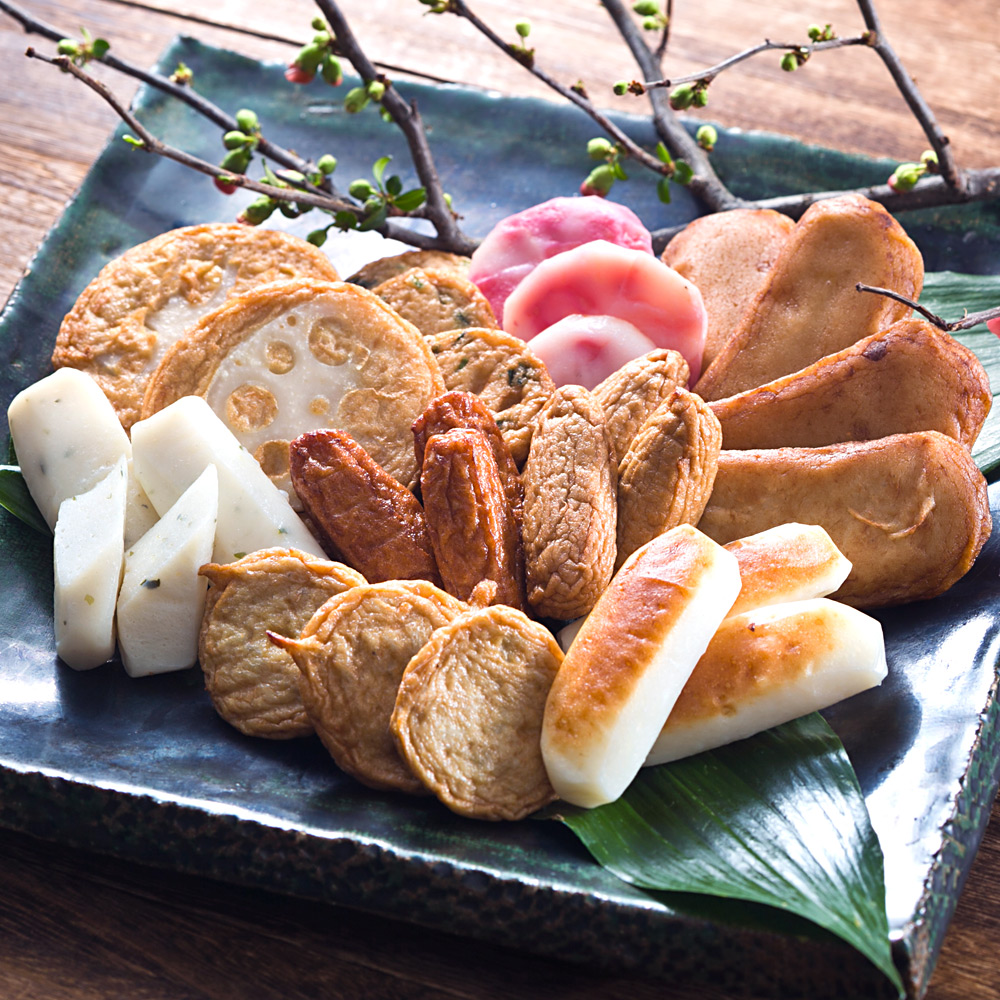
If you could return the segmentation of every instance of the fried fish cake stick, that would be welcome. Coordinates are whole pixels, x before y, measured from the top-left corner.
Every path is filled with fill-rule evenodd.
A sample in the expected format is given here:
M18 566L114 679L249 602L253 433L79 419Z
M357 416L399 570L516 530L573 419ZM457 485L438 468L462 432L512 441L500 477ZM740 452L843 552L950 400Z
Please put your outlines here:
M429 534L445 590L465 601L482 580L492 580L498 584L494 602L524 609L523 559L519 534L490 445L481 431L465 428L455 428L429 438L425 446L421 476L421 488Z
M290 467L292 483L329 556L348 563L373 583L393 579L425 579L437 585L440 581L422 507L414 495L377 464L359 443L345 432L334 430L315 430L302 435L290 444Z
M969 570L990 533L991 520L985 480L965 446L936 431L895 435L867 442L852 442L823 447L721 452L713 493L698 528L722 545L788 521L821 525L853 567L844 584L831 596L862 609L933 597L945 591Z

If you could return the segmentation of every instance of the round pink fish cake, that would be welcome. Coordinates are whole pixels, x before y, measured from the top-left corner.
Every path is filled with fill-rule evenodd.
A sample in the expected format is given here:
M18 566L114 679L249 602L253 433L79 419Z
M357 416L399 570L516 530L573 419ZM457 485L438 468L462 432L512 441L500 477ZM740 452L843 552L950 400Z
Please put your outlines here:
M603 240L653 255L651 236L638 217L628 207L597 197L556 197L501 220L485 238L472 256L469 277L488 299L498 321L503 325L504 305L508 296L537 264L560 253L594 240Z
M627 321L648 337L656 347L678 351L689 365L693 380L700 372L707 328L707 314L698 288L652 255L599 240L566 251L537 265L511 294L504 308L504 331L528 342L542 331L569 315L612 316Z
M564 318L542 331L532 339L531 350L545 365L556 386L575 384L592 390L608 377L630 361L654 351L657 347L647 336L629 322L610 316L592 316L575 314Z

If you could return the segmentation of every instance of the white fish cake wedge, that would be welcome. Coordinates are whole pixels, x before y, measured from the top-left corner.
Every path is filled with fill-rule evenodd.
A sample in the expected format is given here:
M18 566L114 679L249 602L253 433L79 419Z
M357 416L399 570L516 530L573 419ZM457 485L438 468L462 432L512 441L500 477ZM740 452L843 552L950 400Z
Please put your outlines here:
M325 559L324 551L289 504L287 496L273 484L250 453L245 450L201 397L187 396L132 426L133 462L136 475L161 517L210 464L217 466L220 504L212 562L230 563L250 552L272 547L295 548Z
M551 782L561 799L590 808L617 799L639 771L681 691L740 590L737 559L688 524L659 535L634 553L616 574L570 646L549 695L542 730L542 755Z
M124 668L130 676L137 677L184 669L197 661L199 631L207 594L204 580L198 575L199 568L211 560L218 509L218 476L214 466L209 466L155 525L126 552L124 575L117 605L118 642Z
M81 671L97 667L111 658L115 650L115 607L121 579L124 554L124 530L127 484L127 459L122 455L110 472L88 491L63 500L55 523L53 553L54 577L54 622L57 655L70 667Z
M862 612L827 598L771 606L727 617L697 665L646 760L646 766L660 764L740 740L825 707L880 684L887 674L884 640L880 622Z

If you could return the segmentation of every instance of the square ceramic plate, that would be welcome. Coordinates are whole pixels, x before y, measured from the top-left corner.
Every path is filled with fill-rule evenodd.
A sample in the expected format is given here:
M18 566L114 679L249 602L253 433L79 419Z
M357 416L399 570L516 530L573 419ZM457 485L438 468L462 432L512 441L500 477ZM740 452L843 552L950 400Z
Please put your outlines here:
M337 771L316 740L277 744L245 738L219 720L203 692L199 671L131 681L117 662L81 675L57 663L51 629L51 544L0 510L3 574L0 624L0 825L138 861L361 908L541 953L717 987L817 997L880 996L888 984L850 948L803 922L757 907L701 897L645 893L622 883L593 863L569 833L556 823L479 824L457 818L435 803L368 791ZM1000 537L994 534L972 572L943 598L884 613L891 674L886 684L827 713L852 757L886 856L887 904L895 955L912 995L922 991L988 817L998 781L995 670L1000 632ZM131 149L116 135L42 247L0 319L0 400L4 409L15 393L44 374L61 317L101 266L127 248L175 226L232 218L246 199L222 197L206 179ZM470 234L481 236L501 216L556 194L573 193L587 168L584 145L595 129L570 108L458 89L414 86L446 184ZM270 135L287 147L337 155L342 182L368 174L375 159L390 151L406 181L408 159L396 132L374 113L346 116L329 89L286 87L280 67L263 65L180 39L161 60L168 74L180 59L193 68L198 89L226 109L253 106ZM889 166L767 136L723 132L714 157L735 190L751 196L877 183L888 175ZM1000 216L995 204L903 217L932 270L1000 271ZM136 108L156 134L209 159L220 155L219 137L185 108L144 90ZM688 221L697 211L685 196L663 207L649 185L636 180L621 190L651 228ZM333 242L330 252L346 275L358 261L391 252L380 245ZM287 225L302 235L317 224L308 218ZM655 141L646 127L633 122L640 141ZM1000 496L991 489L995 519Z

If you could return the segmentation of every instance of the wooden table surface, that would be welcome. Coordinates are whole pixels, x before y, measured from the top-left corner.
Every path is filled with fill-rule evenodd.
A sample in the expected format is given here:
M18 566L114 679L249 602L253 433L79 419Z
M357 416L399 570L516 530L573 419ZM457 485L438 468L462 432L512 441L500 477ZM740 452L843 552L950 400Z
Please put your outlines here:
M255 998L541 998L725 999L716 992L689 993L640 979L612 977L345 911L149 870L0 832L0 995L8 1000ZM0 302L4 302L48 228L55 222L116 123L113 114L97 97L50 68L23 58L27 38L14 22L0 13L0 211L5 235L0 260ZM714 85L710 117L727 125L784 132L806 141L901 159L917 159L926 144L875 57L866 51L844 50L813 61L793 77L779 72L774 55L749 63ZM879 6L885 29L940 118L962 165L1000 165L1000 65L995 0L882 0ZM177 32L260 57L287 60L308 32L314 10L306 0L217 0L211 6L190 0L22 0L33 14L74 35L81 25L110 40L119 55L149 66ZM513 93L549 93L455 19L427 18L416 0L345 0L344 6L370 53L384 63ZM825 0L809 11L797 0L677 0L669 71L692 71L764 38L799 40L808 22L832 22L842 35L856 32L861 21L851 0ZM1000 1000L1000 810L996 809L947 938L927 996L933 1000ZM567 82L583 79L592 93L635 73L623 48L613 41L595 0L555 0L546 4L481 0L473 5L507 37L520 17L531 16L537 56L552 73ZM132 82L103 74L125 96L135 90Z

